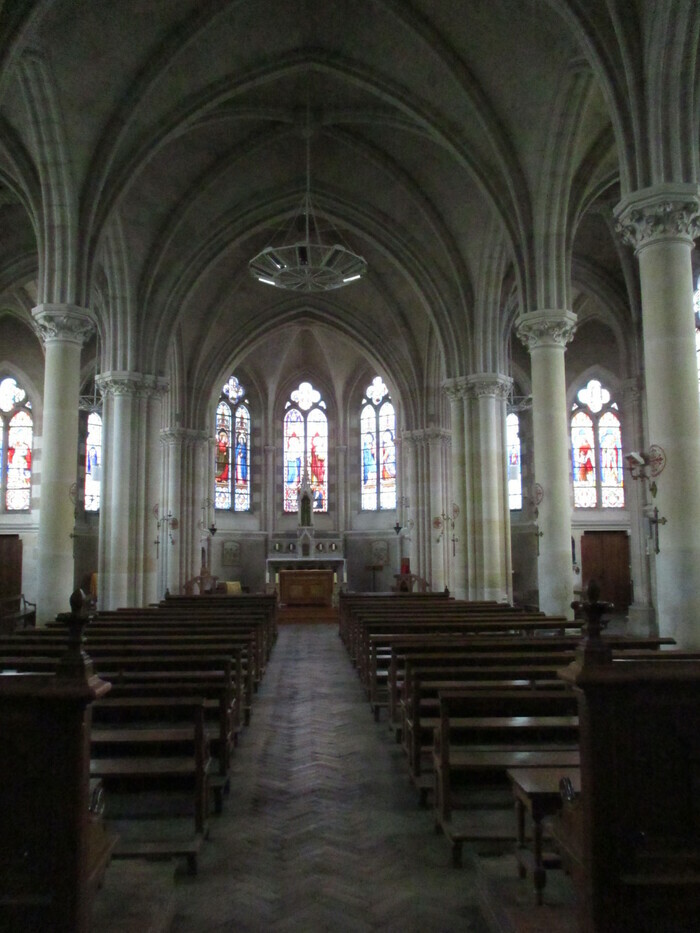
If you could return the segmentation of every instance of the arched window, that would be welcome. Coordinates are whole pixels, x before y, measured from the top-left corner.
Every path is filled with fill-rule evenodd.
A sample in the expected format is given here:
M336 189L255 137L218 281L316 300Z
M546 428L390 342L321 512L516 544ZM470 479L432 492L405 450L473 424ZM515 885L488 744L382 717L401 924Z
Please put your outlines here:
M506 419L506 435L508 466L507 470L509 505L510 510L522 510L522 474L520 433L520 420L518 414L511 412Z
M574 506L578 508L623 508L624 504L621 428L617 404L611 400L610 392L595 378L579 391L572 407L571 430Z
M326 512L328 507L328 423L325 411L326 405L318 391L308 382L303 382L291 394L286 404L283 427L284 458L283 462L284 480L283 508L286 513L297 512L299 490L306 480L312 490L313 512Z
M244 389L235 376L231 377L223 388L221 397L216 409L216 457L215 480L215 508L232 510L238 512L249 511L251 506L250 485L250 455L251 417Z
M84 508L86 512L97 512L100 506L102 456L102 420L100 414L93 411L87 417L87 432L85 452L85 474L84 497Z
M360 426L361 436L361 506L362 510L379 510L396 508L396 426L395 411L388 393L388 388L378 375L367 389L361 404Z
M13 378L7 377L0 381L0 457L2 500L6 511L24 511L30 509L33 430L33 421L31 413L31 404L24 391Z

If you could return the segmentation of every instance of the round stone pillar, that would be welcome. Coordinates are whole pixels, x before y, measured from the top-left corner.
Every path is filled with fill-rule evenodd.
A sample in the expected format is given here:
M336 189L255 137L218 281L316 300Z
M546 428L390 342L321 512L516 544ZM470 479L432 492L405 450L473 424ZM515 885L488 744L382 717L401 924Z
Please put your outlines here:
M68 599L74 588L74 564L72 536L75 518L72 497L77 477L78 414L81 348L94 330L94 318L89 310L72 305L40 304L32 310L35 327L45 346L44 402L41 453L41 482L38 545L37 621L44 622L55 618L56 613L68 610Z
M646 472L655 471L656 490L647 509L653 535L658 532L656 563L657 619L660 633L674 637L681 648L700 649L700 498L697 487L697 471L700 460L700 411L695 348L691 251L700 229L699 187L666 185L636 193L621 203L616 210L619 234L634 248L639 262L649 448L656 457Z
M473 510L476 551L478 557L476 598L506 602L511 592L509 577L510 560L509 515L507 492L505 434L506 402L512 387L512 379L498 374L481 373L469 377L469 388L476 401L474 416L475 437L474 448L475 477L473 487Z
M458 506L459 512L455 518L454 535L456 539L451 581L451 588L455 597L459 599L466 599L468 592L467 569L467 517L470 500L468 488L466 461L465 400L468 394L468 385L465 378L447 380L442 386L450 402L452 439L451 450L452 487L454 503Z
M541 609L550 614L572 616L571 604L573 597L571 557L570 445L567 406L564 356L566 344L573 338L577 318L571 311L544 311L525 313L516 323L517 333L531 354L535 479L542 488L543 498L538 507L539 543L538 569L539 603Z

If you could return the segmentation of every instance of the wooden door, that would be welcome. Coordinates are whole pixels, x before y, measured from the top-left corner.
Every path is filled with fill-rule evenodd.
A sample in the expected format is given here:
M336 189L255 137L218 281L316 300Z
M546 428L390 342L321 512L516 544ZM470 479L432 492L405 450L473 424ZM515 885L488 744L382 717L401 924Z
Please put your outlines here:
M599 583L601 590L600 599L614 604L616 610L627 611L631 600L631 587L629 537L625 531L585 531L581 541L582 583L584 592L590 581L594 579Z
M14 597L22 593L22 542L18 534L12 535L0 535L0 598Z

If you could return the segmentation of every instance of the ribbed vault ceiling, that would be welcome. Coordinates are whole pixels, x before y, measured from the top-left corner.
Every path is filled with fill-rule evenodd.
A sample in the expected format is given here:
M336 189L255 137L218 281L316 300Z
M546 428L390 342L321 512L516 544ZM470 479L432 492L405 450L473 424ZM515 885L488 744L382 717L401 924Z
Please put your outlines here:
M551 189L541 174L563 136L573 185L577 168L585 166L585 186L578 192L584 215L570 232L583 264L622 282L610 228L590 206L617 181L614 137L604 91L586 60L587 44L557 10L568 5L537 0L337 0L172 0L146 3L142 0L20 0L4 13L4 62L0 115L8 131L0 162L7 198L0 198L1 288L37 278L37 269L12 272L40 244L45 221L32 215L31 196L39 187L29 168L43 145L66 164L66 201L73 206L75 301L92 302L99 282L105 366L162 372L175 348L192 399L207 393L231 364L280 383L296 364L299 335L311 332L320 372L333 374L333 335L345 358L334 377L357 378L368 362L384 367L396 390L408 394L424 379L430 354L440 354L444 377L503 364L502 322L488 321L506 303L492 270L484 276L490 256L504 255L502 279L525 290L538 205ZM369 263L368 279L329 296L310 299L266 288L249 277L246 262L283 228L299 204L305 186L305 126L310 122L313 203ZM556 102L569 82L579 81L578 129L557 118ZM39 57L50 91L28 82L21 63L29 55ZM55 142L41 142L46 121L60 125ZM475 342L487 340L491 359L474 353ZM31 110L44 107L32 128ZM486 280L496 296L483 297Z

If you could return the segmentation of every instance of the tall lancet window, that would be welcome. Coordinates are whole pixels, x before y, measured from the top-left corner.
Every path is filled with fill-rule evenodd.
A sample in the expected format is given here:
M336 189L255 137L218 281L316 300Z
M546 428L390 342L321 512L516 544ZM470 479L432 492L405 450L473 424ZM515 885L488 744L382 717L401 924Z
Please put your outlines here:
M361 434L361 505L363 510L396 509L396 426L395 411L386 386L378 375L367 389L361 404L360 426Z
M309 382L302 382L291 394L286 404L283 425L284 456L283 460L284 482L283 508L286 513L296 512L298 507L298 493L305 481L311 487L314 512L326 512L328 508L328 423L326 412L326 404L321 395Z
M624 500L621 426L617 405L611 398L610 392L595 378L579 391L572 407L571 424L572 458L574 502L575 508L624 508Z
M507 471L509 504L510 510L522 510L522 474L520 432L520 420L518 414L511 412L506 419L506 434L508 465Z
M86 512L97 512L100 506L102 454L102 419L98 412L90 412L87 421L87 432L85 454L84 508Z
M245 390L236 377L232 375L223 388L216 412L215 508L231 510L238 512L249 511L251 506L251 480L250 461L251 419L248 401L245 397Z
M33 420L31 412L31 404L24 391L11 376L0 380L0 457L2 500L6 511L25 511L30 509L33 431Z

